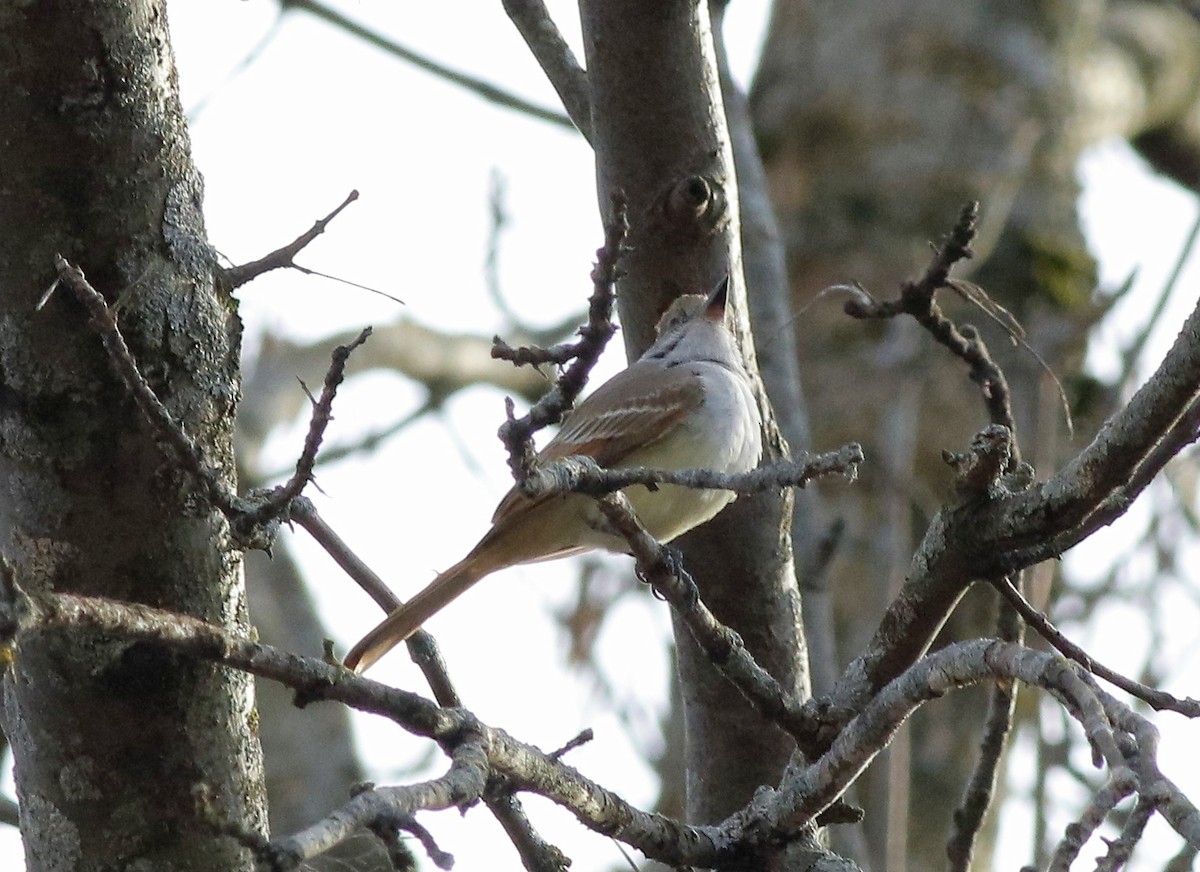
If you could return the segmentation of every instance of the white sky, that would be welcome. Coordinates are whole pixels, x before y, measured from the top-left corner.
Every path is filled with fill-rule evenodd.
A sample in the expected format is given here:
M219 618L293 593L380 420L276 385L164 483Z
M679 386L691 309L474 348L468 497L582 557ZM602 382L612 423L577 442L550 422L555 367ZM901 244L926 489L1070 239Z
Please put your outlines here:
M405 308L334 282L293 273L272 273L238 292L251 351L264 329L310 339L404 315L441 329L489 334L506 326L484 290L483 265L489 224L488 179L497 170L506 178L509 227L502 240L500 276L513 307L533 324L552 324L581 309L589 290L588 271L601 235L596 213L591 154L580 137L496 107L345 36L303 13L291 14L257 60L234 75L235 68L277 20L277 6L263 0L172 0L170 10L185 107L207 104L192 126L194 156L207 181L206 212L211 241L235 263L253 259L291 239L357 188L362 196L298 259L302 264L396 294ZM657 795L654 779L640 757L658 747L657 721L666 681L668 622L665 607L641 597L623 598L598 644L608 683L619 693L618 712L600 689L548 664L563 663L567 641L545 613L566 606L572 568L555 565L514 569L481 585L455 608L431 622L466 702L485 720L550 750L589 726L598 738L569 757L571 763L644 807ZM474 545L509 480L495 432L504 408L499 393L477 388L451 401L444 420L424 419L372 455L340 463L318 475L325 496L312 494L324 515L403 596ZM1081 210L1110 287L1138 264L1145 289L1157 289L1197 211L1193 198L1149 177L1122 146L1097 148L1080 169L1088 190ZM340 5L404 44L553 108L557 100L497 2L383 3L361 0ZM349 381L339 396L330 443L387 425L413 409L421 393L396 376L372 375ZM322 613L343 650L379 619L376 610L310 541L294 537ZM422 818L464 872L521 868L515 854L484 809L465 816L443 813ZM622 858L608 840L587 833L563 813L532 797L527 801L539 829L573 858L576 872L613 868ZM375 718L357 720L362 754L380 782L403 780L427 747ZM764 25L767 0L740 0L730 6L728 33L736 71L748 79ZM381 662L374 677L423 690L419 676L402 652ZM294 458L306 423L299 421L274 435L269 452L282 467ZM1177 291L1164 346L1196 299L1196 264ZM1145 309L1145 296L1134 297L1103 338L1120 343ZM0 868L21 868L17 836L0 829ZM1195 748L1198 729L1176 730L1166 719L1165 747ZM564 31L579 45L571 3L548 3ZM1007 842L1027 845L1019 813L1006 820ZM1108 558L1100 545L1076 559L1083 566ZM622 366L618 341L601 374ZM1103 373L1111 356L1097 350L1091 364ZM1159 853L1173 854L1177 840L1159 837ZM1199 774L1189 774L1193 796L1200 796ZM488 647L503 642L503 657Z

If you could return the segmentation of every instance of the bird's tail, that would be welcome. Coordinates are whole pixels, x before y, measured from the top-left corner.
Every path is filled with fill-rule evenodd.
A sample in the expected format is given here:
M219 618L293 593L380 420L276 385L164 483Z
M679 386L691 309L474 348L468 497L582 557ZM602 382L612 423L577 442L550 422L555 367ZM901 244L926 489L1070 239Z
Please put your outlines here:
M360 675L393 648L406 640L420 628L422 624L486 575L488 571L476 567L473 554L439 575L411 599L394 610L378 625L359 641L346 656L343 664Z

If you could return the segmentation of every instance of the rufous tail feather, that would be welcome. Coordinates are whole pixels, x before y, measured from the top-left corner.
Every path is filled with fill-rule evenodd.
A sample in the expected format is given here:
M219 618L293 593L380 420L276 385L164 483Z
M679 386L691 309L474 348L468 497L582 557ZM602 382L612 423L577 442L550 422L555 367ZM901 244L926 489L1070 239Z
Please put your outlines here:
M360 674L370 667L393 648L406 640L420 628L422 624L489 573L476 568L470 556L437 577L411 599L392 612L353 647L344 660L345 666Z

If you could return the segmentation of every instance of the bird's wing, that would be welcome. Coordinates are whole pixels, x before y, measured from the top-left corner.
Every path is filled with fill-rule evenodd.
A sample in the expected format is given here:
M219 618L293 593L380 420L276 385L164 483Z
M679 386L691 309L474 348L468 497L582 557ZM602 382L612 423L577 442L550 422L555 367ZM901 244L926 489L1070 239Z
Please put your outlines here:
M663 437L684 417L704 401L704 391L700 379L686 366L667 368L657 361L639 361L612 378L586 399L568 416L559 432L538 455L541 461L550 462L572 456L589 456L605 469L620 466L630 453ZM493 517L493 523L530 502L514 488L502 500Z

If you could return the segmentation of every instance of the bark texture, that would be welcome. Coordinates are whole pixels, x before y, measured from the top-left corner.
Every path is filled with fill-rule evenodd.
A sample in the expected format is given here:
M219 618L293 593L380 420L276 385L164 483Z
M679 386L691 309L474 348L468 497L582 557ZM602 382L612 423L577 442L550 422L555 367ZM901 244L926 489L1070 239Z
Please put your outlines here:
M240 554L221 515L200 502L135 409L77 303L60 291L40 313L33 308L53 279L56 252L78 265L118 311L121 328L151 386L217 469L232 471L231 428L237 398L240 327L233 301L220 290L201 215L202 181L190 158L162 1L6 5L0 13L0 166L4 166L0 234L0 547L26 588L67 591L151 604L248 632ZM5 676L4 724L13 746L22 828L30 871L129 868L168 870L250 869L249 853L217 828L265 832L263 779L250 677L154 647L83 632L27 634Z
M1076 219L1076 165L1083 147L1105 136L1126 136L1181 180L1191 171L1180 151L1153 151L1150 141L1194 142L1200 28L1182 11L1144 3L1045 3L936 0L850 6L814 0L778 0L751 99L752 112L785 242L795 301L800 366L814 409L814 443L820 448L852 439L864 443L868 463L856 488L827 490L833 514L846 522L848 532L825 581L835 598L841 664L862 647L906 573L915 542L947 492L951 472L940 462L941 449L961 450L986 420L976 387L913 323L862 324L842 315L843 297L816 298L829 285L857 280L878 297L890 297L929 260L925 241L940 238L965 200L979 198L985 207L974 272L962 272L1019 317L1036 351L1066 380L1079 432L1086 438L1111 406L1111 395L1077 375L1086 338L1101 311L1091 300L1096 275ZM984 693L953 706L923 708L864 782L870 856L857 855L874 869L939 868L950 815L975 760L976 725L984 720ZM1045 477L1071 448L1052 383L1031 354L1012 345L982 311L954 308L954 317L977 324L1010 377L1023 453ZM959 638L993 633L991 593L976 590L960 607L946 635ZM824 689L825 662L814 662L818 693ZM1034 582L1048 592L1049 569Z
M630 238L619 299L627 353L633 359L648 346L656 317L673 297L713 287L727 272L732 274L740 337L750 362L755 359L745 314L740 245L740 218L731 144L725 121L707 4L692 2L609 2L584 3L582 17L591 92L592 141L596 152L598 188L602 209L614 192L623 191L629 202ZM787 687L807 689L807 673L789 539L790 499L772 495L740 500L718 517L680 540L687 566L716 616L742 634L750 651ZM748 801L758 787L777 783L791 752L791 742L752 711L697 649L685 628L677 622L678 665L686 731L687 813L693 823L715 823ZM768 409L767 455L775 457L788 450Z

